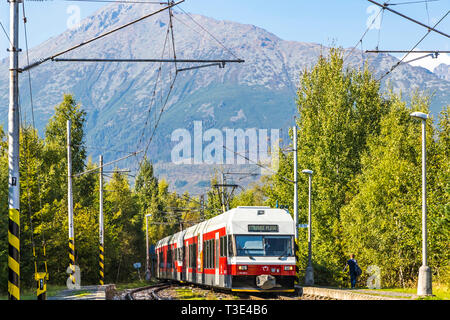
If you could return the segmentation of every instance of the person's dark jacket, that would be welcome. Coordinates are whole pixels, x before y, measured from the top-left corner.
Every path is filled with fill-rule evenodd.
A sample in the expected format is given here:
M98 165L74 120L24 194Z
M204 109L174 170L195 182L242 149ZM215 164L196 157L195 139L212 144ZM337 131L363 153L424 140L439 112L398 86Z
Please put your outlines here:
M356 267L357 263L356 260L352 259L351 259L347 261L348 267L349 265L349 270L350 274L356 274Z

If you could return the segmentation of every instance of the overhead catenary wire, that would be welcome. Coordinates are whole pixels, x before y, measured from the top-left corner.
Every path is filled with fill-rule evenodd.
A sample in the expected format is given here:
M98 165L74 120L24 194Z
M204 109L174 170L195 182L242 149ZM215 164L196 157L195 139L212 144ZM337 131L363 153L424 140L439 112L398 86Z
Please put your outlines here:
M129 4L158 4L162 5L167 3L166 2L156 1L147 1L127 0L61 0L59 1L70 2L76 2L95 3L110 3Z
M32 252L34 261L35 273L36 275L38 272L38 265L37 267L38 259L36 253L36 247L34 239L34 231L32 215L31 208L31 198L29 186L29 178L30 174L29 169L30 147L28 143L28 134L25 137L25 146L27 151L25 159L26 163L27 170L26 172L28 205L31 234ZM28 69L28 79L31 113L32 125L33 137L38 141L38 136L36 127L35 123L34 108L32 86L31 73ZM25 4L26 3L22 2L23 24L24 28L25 48L27 62L29 65L29 50L28 41L27 22L27 18L25 10ZM41 232L41 237L43 249L43 261L46 278L48 274L46 256L46 248L45 250L46 242L45 231L43 228ZM42 211L43 207L42 202L42 195L41 190L40 175L38 170L36 180L38 195L39 211ZM41 218L41 225L42 223L42 216Z
M236 54L227 47L219 40L193 18L192 15L187 12L180 6L176 7L182 11L182 12L186 14L187 18L188 17L198 26L205 32L221 46L233 56L234 58L239 59Z
M88 170L84 172L73 175L73 177L80 177L80 176L95 172L96 172L102 168L109 166L116 163L127 159L133 156L135 156L143 152L144 151L137 151L119 159L115 160L112 161L97 167L93 169Z
M8 41L11 45L12 47L12 43L10 38L5 28L4 27L4 26L0 20L0 25L5 35L8 40Z
M399 12L389 8L389 4L386 3L382 4L372 0L366 0L380 7L398 15L414 23L426 28L430 32L432 31L442 35L450 39L450 35L447 34L441 31L436 29L436 25L432 27L425 24L419 21Z
M384 8L381 8L377 15L375 16L369 25L366 29L361 37L358 41L353 47L347 55L345 56L343 61L345 62L347 59L347 58L351 56L354 51L361 42L361 45L364 38L377 20L381 13L382 14L384 12ZM391 0L389 0L384 4L388 4Z
M384 74L378 81L380 81L393 72L398 66L402 65L403 62L409 54L411 54L424 39L429 35L432 30L430 28L425 35L405 54L395 65L391 67L391 69ZM448 15L450 13L450 9L434 26L435 27L439 25Z
M402 5L415 4L424 3L440 1L441 0L420 0L418 1L411 1L396 3L386 4L389 6L395 6Z
M254 164L263 169L270 171L276 175L277 175L283 179L291 183L295 183L294 181L290 179L279 174L279 173L272 169L262 165L260 163L253 161L247 157L246 156L234 151L235 150L231 150L225 146L223 146L224 149L234 153L236 155L243 158L248 161Z
M78 44L67 49L57 53L45 58L39 60L35 62L20 69L21 72L25 71L38 66L43 63L51 60L55 60L58 57L64 54L79 48L93 42L98 40L118 31L137 23L148 18L184 2L186 0L180 0L179 2L175 3L156 11L146 15L138 19L132 21L114 29L106 32L100 35Z

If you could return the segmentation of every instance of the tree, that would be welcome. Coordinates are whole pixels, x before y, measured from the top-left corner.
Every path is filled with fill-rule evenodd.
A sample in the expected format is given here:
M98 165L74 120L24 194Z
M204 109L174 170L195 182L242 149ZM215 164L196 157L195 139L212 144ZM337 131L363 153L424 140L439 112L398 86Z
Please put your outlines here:
M133 263L143 259L145 255L143 236L142 228L143 218L139 214L139 210L136 197L132 192L128 180L124 174L115 171L110 181L106 184L105 189L106 194L104 207L106 228L105 229L105 257L112 262L106 264L105 269L106 274L110 277L116 276L111 281L115 283L125 280L133 271Z
M361 171L361 156L366 148L367 139L379 132L379 120L387 107L379 95L379 84L367 69L357 70L344 70L342 54L339 49L330 49L328 56L321 56L315 66L310 70L304 70L301 76L297 97L298 115L297 121L298 131L298 154L299 170L310 169L314 171L313 180L313 233L313 261L316 274L317 283L338 284L342 278L340 272L345 264L346 253L343 245L340 210L349 200L347 195L351 187L351 180ZM280 156L280 167L278 175L274 175L269 186L265 188L268 198L268 203L273 207L277 201L292 208L293 185L285 181L282 176L293 179L293 154ZM307 222L308 184L306 175L299 173L299 223ZM306 267L303 256L299 256L301 268ZM301 243L305 242L306 238L300 238Z
M67 184L67 120L71 119L72 123L71 131L72 161L72 173L74 174L82 172L85 166L86 154L86 150L84 144L84 127L86 120L86 113L76 102L72 95L64 95L62 103L55 107L55 114L49 121L46 127L45 134L45 141L44 166L43 171L46 172L48 177L43 186L43 197L48 202L52 202L52 199L62 199L66 192L67 188L60 187Z
M362 158L362 172L354 180L353 198L342 210L343 231L347 250L356 253L362 266L376 265L381 268L382 283L386 286L406 286L415 284L422 258L421 189L422 180L421 162L422 158L421 125L409 116L412 111L428 112L429 102L427 97L416 95L413 99L409 108L398 96L390 95L390 111L382 118L380 134L369 139L368 148ZM448 195L441 179L449 172L441 165L446 153L442 139L448 132L448 128L442 127L437 140L432 121L427 121L427 186L430 191L428 199L428 228L430 257L429 262L433 269L443 267L448 263L448 240L443 233L444 226L449 220L445 216L445 207L448 203Z

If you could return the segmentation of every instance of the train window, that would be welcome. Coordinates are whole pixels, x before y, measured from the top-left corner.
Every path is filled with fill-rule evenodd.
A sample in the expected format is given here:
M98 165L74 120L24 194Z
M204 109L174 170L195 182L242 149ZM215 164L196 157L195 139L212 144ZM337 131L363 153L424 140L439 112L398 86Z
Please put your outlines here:
M228 248L227 240L227 236L224 236L220 238L220 257L227 257L227 246Z
M228 235L228 253L230 257L235 256L235 254L233 248L233 243L232 239L233 239L231 235Z
M206 240L203 244L203 268L206 269L208 264L207 261L208 263L208 243Z
M161 250L158 254L159 266L160 268L164 268L163 252Z
M168 269L172 269L172 256L173 254L172 249L168 249L167 252L167 267Z
M211 263L210 268L215 268L215 258L214 260L216 251L215 249L216 249L215 243L215 239L212 239L211 242L212 251L211 258Z
M194 269L194 271L197 267L197 244L193 244L192 257L192 266Z
M228 238L229 237L225 236L222 238L224 239L223 252L223 256L226 257L228 256L227 250L228 248Z
M292 236L281 236L243 235L239 235L235 237L236 241L237 255L240 256L276 256L280 257L285 256L293 256L292 240Z
M191 268L195 268L196 259L195 252L196 254L196 250L195 245L191 245L190 252L190 266Z
M205 269L211 269L215 267L214 259L215 257L215 241L216 240L212 239L204 242L204 254L203 265Z

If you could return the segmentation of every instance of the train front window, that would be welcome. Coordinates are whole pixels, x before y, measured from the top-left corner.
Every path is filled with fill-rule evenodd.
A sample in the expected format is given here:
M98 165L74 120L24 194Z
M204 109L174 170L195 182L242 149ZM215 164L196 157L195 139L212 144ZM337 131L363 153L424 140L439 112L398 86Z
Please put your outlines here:
M235 238L236 242L237 256L267 256L274 257L291 256L293 255L292 240L292 236L272 236L264 235L266 236L258 235L237 235Z

